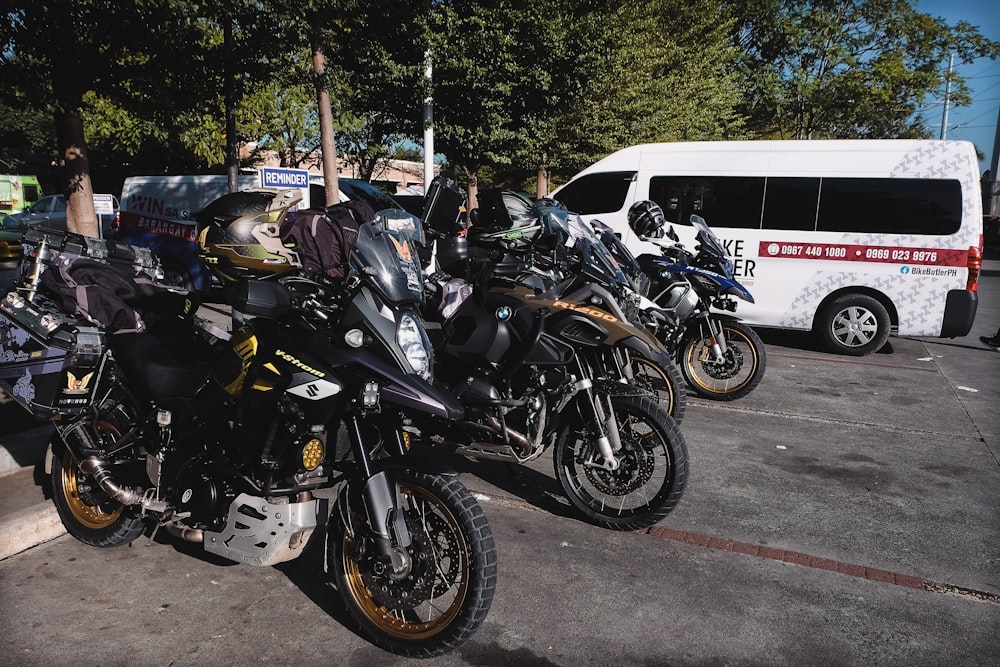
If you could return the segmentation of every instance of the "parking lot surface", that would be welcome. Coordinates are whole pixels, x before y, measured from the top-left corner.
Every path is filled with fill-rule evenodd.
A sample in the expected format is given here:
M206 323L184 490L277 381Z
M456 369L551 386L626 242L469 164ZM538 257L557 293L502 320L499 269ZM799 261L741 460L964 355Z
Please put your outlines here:
M496 535L500 569L494 606L481 631L454 653L429 661L410 661L385 654L351 632L325 589L318 545L299 561L264 569L220 562L162 536L113 550L93 550L65 535L0 561L0 665L205 665L211 664L476 665L986 665L1000 656L1000 355L979 345L978 336L992 334L1000 323L1000 263L987 263L976 327L965 339L890 339L890 350L857 360L819 352L807 336L762 331L769 359L765 379L751 395L729 404L693 399L682 427L690 451L690 479L682 502L663 522L646 533L618 533L584 524L559 494L547 456L526 467L449 458L480 499Z

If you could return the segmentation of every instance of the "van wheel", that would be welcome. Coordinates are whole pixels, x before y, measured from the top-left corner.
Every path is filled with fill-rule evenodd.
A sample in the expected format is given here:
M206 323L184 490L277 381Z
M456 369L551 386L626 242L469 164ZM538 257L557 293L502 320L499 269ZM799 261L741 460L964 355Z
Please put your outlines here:
M822 309L817 319L816 330L825 344L832 352L852 356L864 356L875 352L886 343L890 332L890 320L887 310L879 301L872 297L860 294L846 294L835 299Z
M193 282L188 271L181 264L171 261L165 261L161 263L164 276L162 283L168 286L173 287L181 288L189 291L193 291Z

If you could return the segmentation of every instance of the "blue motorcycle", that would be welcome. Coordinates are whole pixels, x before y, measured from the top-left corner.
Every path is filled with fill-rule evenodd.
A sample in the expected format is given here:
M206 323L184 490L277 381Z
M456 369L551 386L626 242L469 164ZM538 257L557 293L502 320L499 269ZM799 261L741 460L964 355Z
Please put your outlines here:
M673 357L689 386L700 396L716 400L733 400L749 394L762 379L766 363L766 355L763 344L756 332L733 315L739 299L753 303L753 296L734 277L732 260L723 246L702 217L692 214L691 223L697 231L695 253L689 253L671 227L657 235L639 237L661 248L659 255L645 254L634 257L613 234L603 233L602 240L633 280L637 290L666 312L673 315L673 319L660 324L654 333Z

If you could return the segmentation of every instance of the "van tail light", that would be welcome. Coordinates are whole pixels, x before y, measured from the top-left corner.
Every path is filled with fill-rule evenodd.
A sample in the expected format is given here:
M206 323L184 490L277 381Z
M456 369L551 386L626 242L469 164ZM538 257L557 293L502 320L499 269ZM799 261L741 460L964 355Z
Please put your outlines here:
M967 291L978 292L978 281L982 267L983 255L983 237L981 234L979 247L969 247L967 265L968 270Z

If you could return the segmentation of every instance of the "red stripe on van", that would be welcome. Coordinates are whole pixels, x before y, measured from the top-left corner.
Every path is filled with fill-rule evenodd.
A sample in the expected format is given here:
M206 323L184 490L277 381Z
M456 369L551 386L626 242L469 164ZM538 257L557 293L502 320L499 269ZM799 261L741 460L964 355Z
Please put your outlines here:
M808 259L821 260L862 262L957 267L966 268L968 264L968 254L966 250L844 244L804 243L796 243L785 241L760 241L758 253L761 258Z

